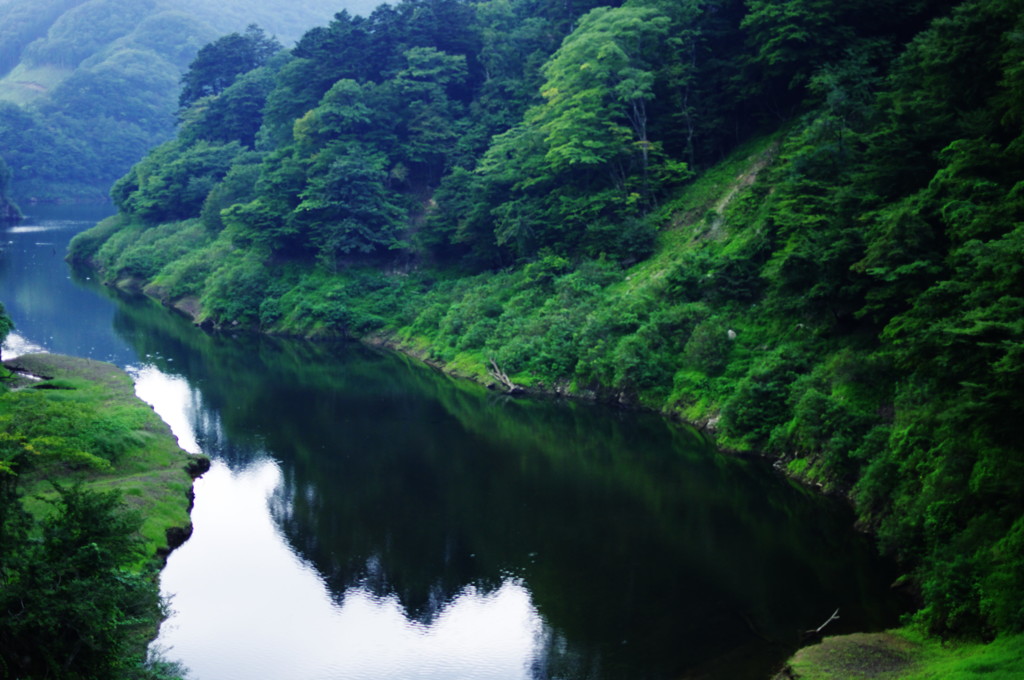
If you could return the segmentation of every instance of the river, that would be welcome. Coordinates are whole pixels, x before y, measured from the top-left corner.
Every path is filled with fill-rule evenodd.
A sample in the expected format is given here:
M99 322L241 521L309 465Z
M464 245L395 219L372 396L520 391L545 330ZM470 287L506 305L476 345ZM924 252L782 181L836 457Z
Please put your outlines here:
M351 343L315 343L207 332L145 299L117 294L70 270L62 259L69 238L104 215L103 207L32 210L27 220L0 233L0 297L17 327L4 349L4 356L42 349L114 362L135 377L138 392L170 424L184 449L209 455L213 468L195 484L194 535L169 557L160 584L172 610L152 648L167 659L180 661L194 680L475 679L765 679L798 646L798 631L814 628L840 609L828 632L876 629L896 623L900 605L888 589L895 573L853 529L849 508L793 484L762 463L719 454L697 433L658 417L563 401L508 397L446 377L413 361Z

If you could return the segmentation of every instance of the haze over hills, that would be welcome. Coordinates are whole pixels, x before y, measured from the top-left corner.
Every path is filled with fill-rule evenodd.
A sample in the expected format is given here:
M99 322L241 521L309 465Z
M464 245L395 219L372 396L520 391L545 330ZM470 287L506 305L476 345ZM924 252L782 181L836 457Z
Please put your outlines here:
M367 14L378 4L375 0L303 0L286 4L261 0L0 0L0 155L12 170L11 193L18 200L104 200L110 185L150 148L173 135L180 77L200 48L218 37L256 24L288 48L310 27L327 23L335 13Z

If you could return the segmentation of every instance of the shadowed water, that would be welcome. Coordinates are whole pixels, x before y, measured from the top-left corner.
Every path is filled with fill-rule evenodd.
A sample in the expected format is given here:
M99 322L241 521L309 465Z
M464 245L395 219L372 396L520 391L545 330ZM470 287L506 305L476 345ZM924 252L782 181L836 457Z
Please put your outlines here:
M149 301L115 296L83 279L76 279L37 242L52 241L58 251L79 225L47 229L47 220L30 220L3 237L10 242L0 257L0 297L19 326L17 342L117 362L134 373L138 392L171 424L184 448L209 454L215 465L196 485L195 534L169 560L161 581L174 611L156 643L169 658L182 660L198 680L353 678L765 678L798 644L798 632L818 626L838 607L842 617L829 631L874 629L894 622L898 606L887 589L893 575L854 531L848 509L789 483L763 464L718 455L697 433L654 416L623 413L597 406L536 399L512 399L444 376L399 357L347 343L319 344L247 336L209 335Z

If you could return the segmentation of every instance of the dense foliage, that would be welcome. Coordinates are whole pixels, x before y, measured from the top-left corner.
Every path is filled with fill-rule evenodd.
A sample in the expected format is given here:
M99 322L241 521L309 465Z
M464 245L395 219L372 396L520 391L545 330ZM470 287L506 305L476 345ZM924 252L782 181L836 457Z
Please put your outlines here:
M146 635L161 611L156 581L129 568L139 558L133 537L139 523L120 511L120 499L116 494L85 491L78 487L60 488L54 513L33 530L30 518L10 494L5 481L0 570L0 663L7 678L126 678L142 664L137 635ZM39 540L28 539L32 530L42 532Z
M4 304L0 303L0 346L2 346L7 337L14 328L13 322L7 314Z
M149 292L197 313L204 322L288 333L353 335L387 340L466 373L515 385L647 405L717 429L723 444L775 456L794 474L849 492L885 550L902 558L921 594L920 620L939 633L985 634L1024 629L1023 454L1016 423L1024 409L1024 136L1023 3L1019 0L808 2L630 0L620 7L500 0L473 5L453 0L407 0L362 18L340 13L329 26L309 31L290 53L246 74L186 113L180 135L134 168L113 190L122 214L73 242L72 255L100 266L109 280L143 280Z

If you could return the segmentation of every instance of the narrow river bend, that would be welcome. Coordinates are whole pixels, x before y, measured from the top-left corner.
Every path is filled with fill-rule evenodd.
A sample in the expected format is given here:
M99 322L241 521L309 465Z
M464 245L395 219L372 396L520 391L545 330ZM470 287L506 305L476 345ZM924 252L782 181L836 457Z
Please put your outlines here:
M209 455L215 465L196 485L193 537L170 556L161 581L173 611L153 646L166 658L183 662L194 680L475 679L765 679L798 644L797 632L818 626L838 607L842 617L829 632L875 629L895 623L899 605L888 588L894 572L876 557L843 505L800 489L761 464L720 455L695 433L655 417L560 401L509 398L447 377L400 357L348 343L309 343L243 335L207 334L150 301L118 295L69 270L62 259L69 238L103 215L99 208L41 210L0 233L0 298L17 325L3 356L42 349L114 362L135 376L138 392L170 424L184 449Z

